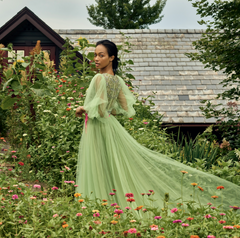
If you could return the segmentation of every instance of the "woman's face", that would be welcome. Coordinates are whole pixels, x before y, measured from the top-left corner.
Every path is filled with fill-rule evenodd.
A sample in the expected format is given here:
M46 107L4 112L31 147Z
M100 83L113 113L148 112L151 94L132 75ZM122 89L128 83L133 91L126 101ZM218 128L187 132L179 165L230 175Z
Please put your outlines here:
M99 45L95 48L94 61L97 69L100 69L100 73L102 70L104 74L104 71L112 70L112 62L114 58L114 56L109 57L106 46L101 45Z

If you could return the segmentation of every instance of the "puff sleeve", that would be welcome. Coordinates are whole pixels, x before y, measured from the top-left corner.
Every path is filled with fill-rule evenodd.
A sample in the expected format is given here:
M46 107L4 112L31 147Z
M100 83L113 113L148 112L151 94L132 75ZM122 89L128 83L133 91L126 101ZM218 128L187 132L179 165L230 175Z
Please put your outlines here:
M122 114L127 117L131 117L131 116L135 115L135 108L134 110L133 105L136 101L136 100L135 96L134 96L126 85L124 80L120 77L118 77L121 85L121 89L118 95L115 108L114 108L117 114Z
M102 121L105 117L109 117L106 109L108 102L106 87L106 82L103 75L99 74L96 74L93 78L86 93L86 97L84 103L84 109L85 109L87 113L89 118L96 118Z

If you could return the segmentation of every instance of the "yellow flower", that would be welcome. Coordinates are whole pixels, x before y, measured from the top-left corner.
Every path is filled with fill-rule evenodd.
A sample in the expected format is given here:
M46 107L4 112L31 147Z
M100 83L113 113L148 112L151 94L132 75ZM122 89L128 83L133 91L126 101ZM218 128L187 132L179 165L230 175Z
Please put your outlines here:
M191 185L195 187L197 184L198 183L191 183Z
M136 222L136 220L130 220L131 224L132 223Z
M93 213L99 213L99 210L92 210Z
M75 192L74 197L80 197L81 195L81 193L76 193Z
M184 174L187 174L189 172L185 171L180 171Z
M65 224L61 226L64 228L68 227L68 224Z
M118 221L112 220L110 223L115 225L116 223L117 225Z
M103 206L105 206L109 203L102 203Z

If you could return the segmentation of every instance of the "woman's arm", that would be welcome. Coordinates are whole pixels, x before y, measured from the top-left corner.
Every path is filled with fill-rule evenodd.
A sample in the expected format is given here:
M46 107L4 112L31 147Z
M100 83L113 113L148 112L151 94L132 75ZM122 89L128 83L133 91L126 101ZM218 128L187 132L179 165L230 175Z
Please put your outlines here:
M76 117L82 117L82 114L86 112L87 111L85 111L83 106L79 106L76 110Z

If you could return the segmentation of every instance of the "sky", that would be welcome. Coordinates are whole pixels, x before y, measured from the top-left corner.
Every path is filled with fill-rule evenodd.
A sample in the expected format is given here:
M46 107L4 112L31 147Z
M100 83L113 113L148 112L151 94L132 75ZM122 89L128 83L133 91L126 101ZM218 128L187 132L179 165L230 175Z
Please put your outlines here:
M38 16L42 20L53 29L103 29L102 27L98 27L90 23L87 18L88 13L85 5L96 4L95 0L0 0L0 27L2 26L22 9L26 6ZM205 27L198 24L197 21L201 19L196 14L196 9L192 7L192 3L187 0L167 0L166 5L162 13L164 16L161 22L153 25L149 26L150 29L202 29ZM151 5L154 4L155 0L151 0Z

